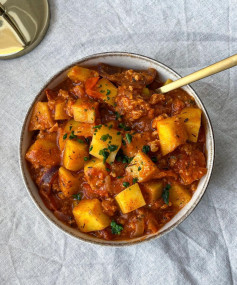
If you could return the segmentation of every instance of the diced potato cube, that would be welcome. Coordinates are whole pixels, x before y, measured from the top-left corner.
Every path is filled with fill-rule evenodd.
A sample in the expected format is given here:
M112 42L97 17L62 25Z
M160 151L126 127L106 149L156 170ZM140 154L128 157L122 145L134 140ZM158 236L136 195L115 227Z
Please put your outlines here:
M96 85L95 90L96 91L102 94L101 99L108 104L112 106L115 106L115 98L117 95L117 88L107 79L103 78L99 80Z
M167 84L174 82L170 79L167 79L165 83L163 84L165 85L169 85Z
M65 127L65 132L69 134L73 131L75 135L80 136L88 137L92 137L94 132L94 128L95 124L83 123L72 120L71 120L69 121L68 121Z
M73 66L69 71L67 75L72 81L77 83L80 82L85 82L88 78L92 77L96 77L99 76L98 72L85 68L77 66Z
M44 139L38 139L33 143L29 149L26 154L26 159L32 163L34 167L43 166L43 167L48 166L59 165L60 163L60 153L56 143L56 140L54 141L47 139L42 138Z
M161 181L150 181L152 182L147 182L143 183L143 186L145 191L148 195L148 202L149 204L153 204L154 202L160 198L161 198L163 190L163 182Z
M179 208L181 208L185 206L191 199L191 195L187 189L182 186L178 184L173 184L170 189L169 192L169 201L175 206Z
M201 113L202 113L201 109L197 108L193 108L189 107L191 108L184 108L178 116L180 118L181 118L185 125L187 133L188 133L188 140L193 142L197 142L199 131L201 124Z
M97 199L92 199L90 200L81 200L77 206L73 208L73 214L79 229L83 232L88 232L102 230L110 225L111 221L109 217L105 214L103 213L101 204L99 200Z
M130 174L133 178L137 178L138 180L138 182L145 182L151 179L152 179L152 177L158 169L156 165L153 162L147 155L142 152L138 152L126 169L127 174Z
M34 107L29 126L29 131L38 130L43 130L51 128L54 124L53 120L50 113L49 107L47 102L37 102Z
M83 168L85 163L84 157L88 158L89 156L88 151L88 147L85 143L81 143L77 141L71 140L67 140L65 146L65 148L63 158L63 163L64 167L72 171L77 171Z
M65 110L65 101L61 102L56 102L55 106L55 110L54 119L57 120L66 120L70 118L67 114Z
M63 167L60 167L59 172L59 184L60 188L66 198L78 192L79 186L80 186L80 182L77 176L74 175L68 170Z
M135 210L145 205L146 205L146 203L144 199L138 183L136 183L129 187L124 190L118 194L115 198L123 214L125 214Z
M77 121L85 123L94 123L96 118L96 115L98 111L98 106L99 106L98 102L90 101L86 100L78 99L74 105L72 107L73 112L74 120Z
M113 162L119 149L121 146L122 137L120 133L116 130L105 126L104 125L100 125L96 127L95 126L95 131L92 140L90 148L90 154L109 163Z
M157 123L157 130L159 135L161 150L163 155L165 155L171 152L180 145L185 143L188 137L185 127L185 126L182 120L175 116L174 117L170 117L159 121Z
M101 184L105 184L104 183L105 176L109 174L107 173L105 165L102 160L101 160L97 158L93 158L85 164L84 169L85 176L88 182L92 189L96 189L100 188Z

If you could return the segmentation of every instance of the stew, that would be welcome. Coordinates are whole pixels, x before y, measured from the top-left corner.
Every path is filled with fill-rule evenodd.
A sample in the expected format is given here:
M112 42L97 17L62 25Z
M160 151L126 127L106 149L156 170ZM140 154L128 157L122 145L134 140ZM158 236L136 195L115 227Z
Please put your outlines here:
M74 66L68 71L67 78L55 88L45 90L47 100L35 103L28 130L33 132L32 143L26 154L26 158L33 179L45 204L59 220L81 231L102 239L111 240L129 239L155 233L189 202L198 185L199 180L206 174L205 141L205 131L202 122L202 112L197 106L193 98L181 88L163 95L154 91L163 84L155 69L139 70L124 69L100 63L97 67L86 67Z

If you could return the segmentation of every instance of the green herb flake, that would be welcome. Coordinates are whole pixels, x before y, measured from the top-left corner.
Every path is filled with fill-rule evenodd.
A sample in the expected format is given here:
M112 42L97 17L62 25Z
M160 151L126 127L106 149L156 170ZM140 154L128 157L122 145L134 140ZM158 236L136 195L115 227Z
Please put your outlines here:
M81 199L81 193L77 193L79 194L73 194L72 196L74 200L76 200L80 201Z
M88 161L89 159L89 157L84 157L84 161Z
M105 158L103 158L103 163L105 163L107 159L108 158L110 153L109 153L107 148L105 148L99 151L99 155L101 155Z
M118 149L118 146L116 145L109 145L108 148L110 151L111 152L112 152Z
M117 132L117 135L120 135L121 133L122 132Z
M118 224L114 221L112 221L110 225L111 225L111 230L113 235L114 234L120 235L122 230L123 230L123 226L119 224Z
M126 126L125 124L121 123L120 123L118 127L125 130L126 131L130 131L131 129L131 128Z
M112 137L108 134L104 135L102 135L100 139L103 141L106 141L108 139L112 139Z
M69 137L69 139L74 139L78 137L74 134L74 131L72 131Z
M63 135L63 139L64 141L67 137L67 133Z
M155 164L158 160L157 157L152 157L151 159Z
M125 145L126 145L126 142L123 138L122 140L122 144Z
M150 146L146 145L144 145L142 149L142 150L146 155L149 151L150 153Z
M132 135L128 133L125 134L127 135L125 135L127 140L129 144L132 142Z
M93 146L90 146L89 151L90 152L93 148Z
M108 88L107 91L106 95L109 95L111 92Z
M100 129L102 126L102 124L98 125L97 125L92 128L96 129Z
M116 119L117 121L120 117L121 119L121 115L117 112L115 112Z
M139 171L142 169L140 165L138 168L138 172Z
M168 206L169 203L169 191L171 187L170 183L169 185L168 183L163 190L162 195L162 197L164 201Z
M89 111L87 110L89 109L84 109L85 112Z
M133 184L137 183L138 182L138 178L136 177L137 178L133 178Z
M109 172L111 170L108 168L105 169Z
M77 139L78 142L82 144L86 143L81 139Z
M123 182L123 186L126 188L131 184L128 182Z
M70 131L72 128L72 124L69 128Z

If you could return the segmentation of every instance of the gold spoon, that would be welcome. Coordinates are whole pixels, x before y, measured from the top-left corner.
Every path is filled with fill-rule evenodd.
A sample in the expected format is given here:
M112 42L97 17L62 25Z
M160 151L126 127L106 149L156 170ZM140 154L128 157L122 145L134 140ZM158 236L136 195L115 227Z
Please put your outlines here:
M196 81L209 76L225 70L235 66L237 65L237 54L234 55L216 63L200 70L188 75L173 82L163 86L157 89L156 90L157 93L166 93L173 90L178 88Z

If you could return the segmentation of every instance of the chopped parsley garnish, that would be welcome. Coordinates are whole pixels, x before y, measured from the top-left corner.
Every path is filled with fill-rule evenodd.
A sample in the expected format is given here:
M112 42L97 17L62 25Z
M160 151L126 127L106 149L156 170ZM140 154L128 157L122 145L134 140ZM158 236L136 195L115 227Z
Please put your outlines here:
M126 145L126 142L123 138L122 140L122 144L125 145Z
M122 230L123 230L123 226L119 224L118 224L114 221L112 221L110 225L111 225L111 228L112 234L116 234L120 235Z
M119 179L123 177L124 176L118 176L117 178Z
M138 178L133 178L133 184L134 184L138 182Z
M118 127L125 130L126 131L130 131L131 129L131 128L122 123L120 123Z
M132 135L128 133L125 134L127 135L125 135L127 140L129 144L132 142Z
M81 193L76 194L72 195L73 199L78 200L78 201L81 200Z
M118 149L118 146L116 145L110 145L109 144L108 149L112 152Z
M84 161L88 161L89 159L89 157L84 157Z
M78 142L84 144L84 141L81 139L77 139Z
M108 138L111 139L113 138L108 134L104 135L102 135L101 138L102 141L106 141Z
M120 135L121 133L122 132L117 132L117 135Z
M90 152L93 148L93 146L90 146L89 150Z
M109 172L111 170L108 168L105 169Z
M162 195L162 197L164 201L168 206L169 203L169 191L171 187L170 183L169 185L168 183L163 190Z
M70 131L72 128L72 124L69 128Z
M123 186L127 188L130 184L128 183L130 182L123 182Z
M144 145L142 149L142 150L146 155L150 150L150 146L146 145Z
M72 131L69 137L69 139L74 139L78 137L74 134L74 131Z
M150 159L154 162L157 162L158 161L157 157L153 157Z
M102 124L98 125L97 125L92 128L96 129L100 129L102 126Z
M109 128L109 130L113 127L112 123L108 128Z
M67 137L67 133L63 135L63 139L64 141Z
M106 162L107 158L108 158L110 153L109 153L107 148L105 148L101 150L100 149L99 154L102 155L104 157L103 160L104 164Z
M139 172L141 170L141 166L139 166L138 169Z
M108 88L107 91L106 95L109 95L111 92Z
M121 115L117 112L115 112L116 118L117 121L120 117L121 119Z

